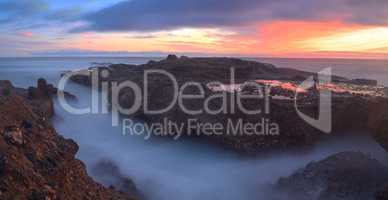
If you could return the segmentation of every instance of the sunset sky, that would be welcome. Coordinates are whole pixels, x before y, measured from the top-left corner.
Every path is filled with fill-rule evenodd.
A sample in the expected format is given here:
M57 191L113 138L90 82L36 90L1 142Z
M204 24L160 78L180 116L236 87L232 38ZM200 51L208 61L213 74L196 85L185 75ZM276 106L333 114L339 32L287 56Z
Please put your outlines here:
M94 55L140 56L145 55L153 56L165 53L177 53L190 55L233 56L299 57L388 58L388 1L384 0L225 0L61 0L54 1L35 0L0 0L0 56L67 56Z

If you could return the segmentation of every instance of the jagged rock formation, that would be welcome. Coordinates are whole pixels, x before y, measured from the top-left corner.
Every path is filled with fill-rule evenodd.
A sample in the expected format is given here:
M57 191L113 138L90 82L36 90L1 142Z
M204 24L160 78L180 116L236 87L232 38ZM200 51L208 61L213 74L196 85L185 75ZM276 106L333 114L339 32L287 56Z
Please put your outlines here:
M78 148L77 144L72 140L64 138L56 133L55 129L48 123L47 118L53 114L52 103L49 97L52 93L46 88L47 84L41 79L37 89L30 89L29 91L22 89L14 88L9 81L0 81L0 191L0 199L43 199L47 200L82 199L99 200L114 199L134 199L127 195L110 188L106 188L95 182L87 173L84 164L75 158Z
M90 173L94 175L98 181L104 184L105 186L110 187L125 193L133 197L137 197L140 196L139 192L132 180L122 174L118 166L113 163L112 161L106 160L102 160L92 166Z
M384 187L388 179L388 167L383 165L378 161L362 153L354 152L346 152L333 155L321 161L308 164L305 168L298 171L286 178L282 178L277 182L277 187L285 193L286 199L311 200L311 199L322 200L373 200L377 197L382 197L383 193L380 192Z

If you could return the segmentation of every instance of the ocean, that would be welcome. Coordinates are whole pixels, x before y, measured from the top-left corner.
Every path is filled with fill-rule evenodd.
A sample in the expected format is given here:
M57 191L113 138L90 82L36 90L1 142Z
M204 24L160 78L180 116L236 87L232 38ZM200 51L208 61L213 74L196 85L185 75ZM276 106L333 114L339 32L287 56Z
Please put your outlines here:
M291 68L314 72L318 72L323 69L331 67L333 71L333 74L350 78L365 78L378 80L380 84L388 86L388 60L347 59L340 59L290 58L247 58L245 59L274 64L276 67ZM79 57L35 58L0 58L0 65L1 79L10 73L23 71L34 72L45 71L52 74L59 71L82 69L92 66L99 63L113 63L136 64L142 64L147 62L150 60L158 60L162 58L154 58L138 57L134 58L118 57ZM26 78L34 79L34 77L27 77Z
M91 176L99 181L100 177L90 171L94 164L102 160L108 160L118 165L123 174L133 179L139 189L148 200L192 200L196 199L209 200L219 199L228 200L240 199L244 200L273 199L277 196L270 188L280 177L287 176L310 162L322 159L334 153L345 151L360 151L368 153L381 160L386 160L386 153L379 145L370 138L359 137L345 138L332 142L320 143L313 151L297 155L290 153L274 153L265 157L249 158L244 158L235 153L196 140L186 139L175 141L165 138L153 138L147 141L138 136L123 135L120 127L111 127L111 116L107 114L74 115L64 111L56 102L55 107L56 115L52 121L59 134L76 141L80 147L77 157L85 163ZM148 62L151 58L0 58L0 80L11 80L15 86L25 88L36 84L36 80L41 77L56 85L62 71L87 68L102 63L116 63L139 64ZM378 80L380 84L388 85L388 61L378 60L311 59L286 59L262 58L256 60L274 64L279 67L287 67L316 72L327 67L332 67L335 74L351 78L368 78ZM90 89L78 85L70 84L67 90L76 95L79 100L76 104L87 105L90 100Z
M292 68L306 71L317 72L329 67L333 69L333 74L349 78L364 78L376 80L382 85L388 86L388 60L378 60L356 59L312 59L290 58L262 58L260 59L253 59L261 62L265 62L273 64L278 67L287 68Z

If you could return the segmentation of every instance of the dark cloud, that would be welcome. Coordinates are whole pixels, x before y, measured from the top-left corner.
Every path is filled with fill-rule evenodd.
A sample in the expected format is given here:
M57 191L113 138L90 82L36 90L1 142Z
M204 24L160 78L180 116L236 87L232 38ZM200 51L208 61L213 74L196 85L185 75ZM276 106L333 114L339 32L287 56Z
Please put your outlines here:
M239 1L233 0L227 0L223 1L215 0L203 0L199 1L195 0L170 0L166 1L154 0L134 0L130 1L125 1L91 14L86 15L83 19L91 24L88 29L100 31L118 31L122 30L149 31L170 29L185 26L195 27L202 26L213 26L228 25L244 23L250 16L253 10L249 3L252 0L243 0Z
M27 18L32 16L39 15L43 12L47 11L48 9L48 3L42 0L13 0L15 1L9 0L0 0L0 23L8 23L23 19L27 19Z
M53 9L50 5L54 1L42 0L0 0L0 25L15 22L16 27L36 26L40 25L49 26L54 22L67 23L78 21L84 21L88 24L71 31L73 32L96 31L100 32L121 31L148 32L186 27L234 27L239 28L243 25L253 22L271 20L324 20L339 19L348 22L366 24L388 25L388 0L382 0L163 0L129 0L123 1L94 12L85 14L86 3L76 6L70 6Z
M181 27L191 27L236 26L255 21L266 20L286 19L290 20L301 19L306 20L337 19L339 18L345 21L350 22L368 24L388 24L388 1L384 0L279 0L168 0L164 1L160 0L132 0L118 3L110 7L83 16L82 20L86 21L90 25L73 30L74 31L126 31L149 31L166 30Z
M82 8L79 6L69 6L59 7L53 8L54 1L42 0L0 0L0 26L4 27L3 30L13 31L26 30L59 26L56 24L60 23L62 25L69 22L70 23L79 20L80 16L82 16Z
M71 21L78 20L80 15L82 14L82 8L78 6L74 6L72 7L67 7L55 10L50 10L50 11L46 13L45 18L46 20L63 21L63 22L67 21Z

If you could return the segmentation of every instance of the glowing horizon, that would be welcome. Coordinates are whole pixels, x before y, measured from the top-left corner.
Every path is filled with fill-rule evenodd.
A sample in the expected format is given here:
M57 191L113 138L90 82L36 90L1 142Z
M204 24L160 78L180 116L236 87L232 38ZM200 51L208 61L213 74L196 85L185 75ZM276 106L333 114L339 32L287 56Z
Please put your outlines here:
M22 0L6 3L0 2L0 6L6 13L0 15L0 24L2 28L0 32L1 56L25 56L65 51L70 52L120 52L137 53L146 52L186 53L206 55L256 56L276 57L361 58L388 58L388 21L384 22L384 7L388 7L388 3L373 4L374 11L369 4L354 5L347 4L335 9L319 1L307 7L308 14L301 15L294 5L289 3L278 4L264 3L248 0L238 2L226 0L224 7L210 7L205 5L213 0L179 2L181 1L166 2L165 8L158 10L154 6L161 6L157 0L150 0L147 4L137 0L128 1L118 0L102 2L98 1L79 3L75 1L51 1L39 0L35 2L29 2L31 8L26 9L26 2ZM361 9L367 12L375 12L365 16L358 13ZM199 14L191 16L189 11ZM171 10L166 13L162 9ZM133 15L125 14L132 11ZM183 8L186 12L178 10ZM25 13L25 17L19 16Z

